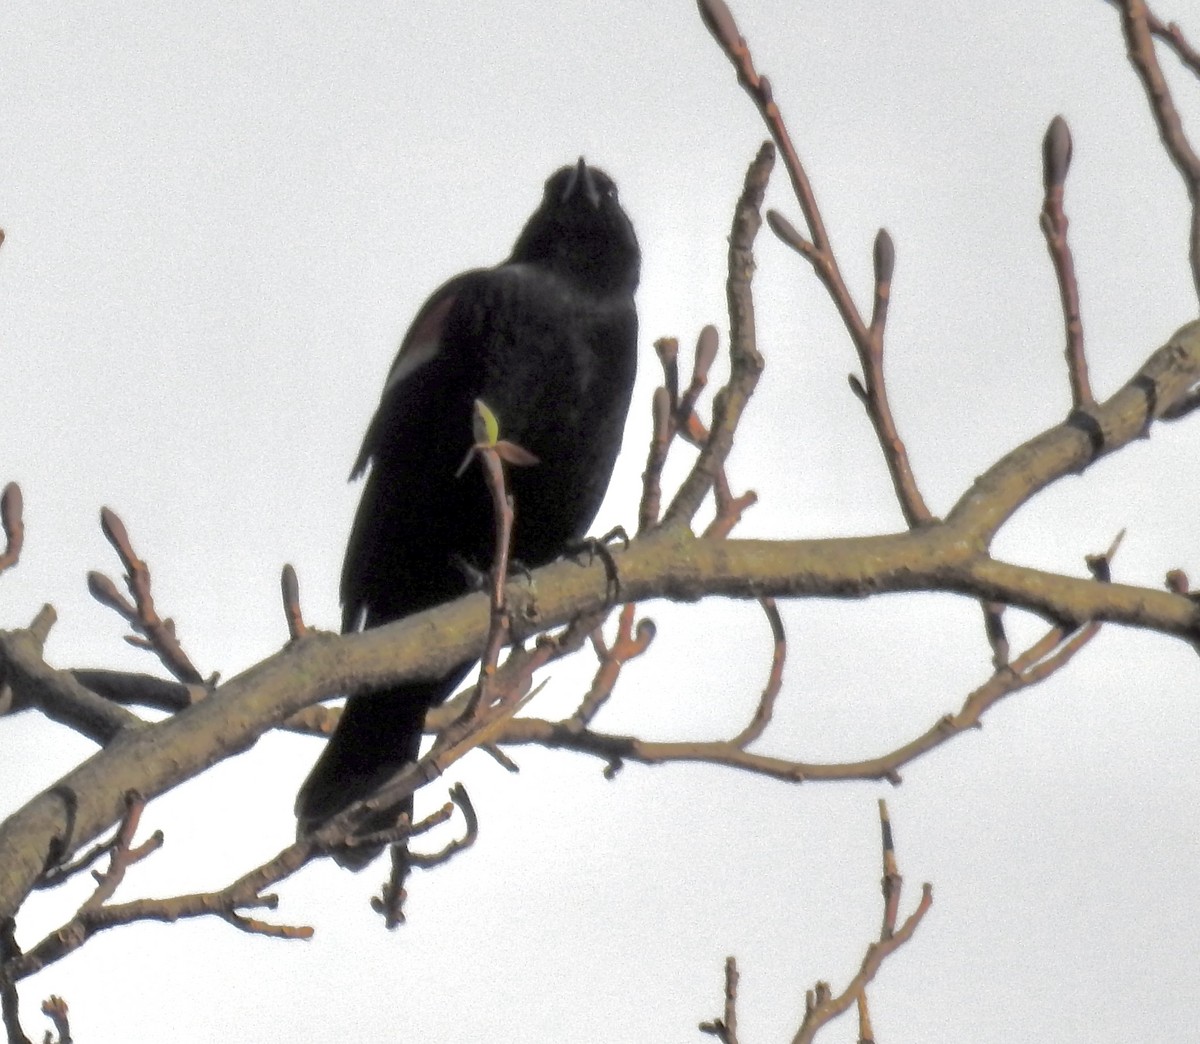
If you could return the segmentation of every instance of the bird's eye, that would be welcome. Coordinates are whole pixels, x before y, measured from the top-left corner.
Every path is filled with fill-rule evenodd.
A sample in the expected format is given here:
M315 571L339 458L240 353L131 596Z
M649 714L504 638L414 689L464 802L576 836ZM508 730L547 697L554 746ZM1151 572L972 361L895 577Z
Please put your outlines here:
M615 184L609 184L603 188L602 195L606 198L616 201L618 196L617 189Z

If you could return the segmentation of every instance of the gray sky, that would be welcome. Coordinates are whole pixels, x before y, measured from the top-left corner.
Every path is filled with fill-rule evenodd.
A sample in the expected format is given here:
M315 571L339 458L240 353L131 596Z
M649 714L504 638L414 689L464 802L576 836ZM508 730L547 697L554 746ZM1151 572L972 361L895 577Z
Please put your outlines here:
M3 577L0 626L23 626L46 599L60 612L47 652L54 664L154 667L122 642L120 621L86 596L85 570L116 568L96 521L102 503L121 513L193 660L228 677L277 649L286 636L276 584L282 562L295 563L310 623L336 626L336 576L357 490L344 482L400 335L426 295L452 273L503 258L552 169L582 154L614 175L643 244L642 373L618 473L596 530L633 522L656 371L651 340L724 320L724 251L733 200L764 130L690 3L565 3L72 5L66 10L12 0L1 10L0 135L0 480L22 482L29 535L21 566ZM522 750L515 778L479 754L461 766L483 822L475 849L410 886L409 925L388 935L366 905L382 874L316 866L282 885L278 919L318 928L308 944L244 937L221 923L121 928L22 986L28 1032L40 1036L37 1001L64 994L81 1044L139 1039L278 1041L361 1035L383 1040L698 1041L697 1022L720 1013L723 957L739 956L743 1041L789 1040L814 981L845 985L879 925L877 796L889 798L910 910L925 879L935 883L935 905L912 943L886 964L869 996L880 1042L1188 1039L1199 1022L1196 656L1181 643L1110 628L1061 676L996 708L983 727L906 770L904 785L785 786L707 766L629 767L612 784L585 758ZM1104 398L1197 309L1186 264L1186 202L1124 55L1116 13L1098 0L986 4L744 1L734 9L798 141L852 288L866 305L874 230L886 225L898 245L887 363L894 408L926 498L941 513L996 456L1061 418L1069 405L1056 286L1039 228L1041 135L1055 112L1069 120L1076 148L1067 197L1095 390ZM766 373L730 461L733 485L760 492L742 535L830 536L892 531L902 525L870 427L844 382L854 354L814 276L764 229L756 290ZM883 752L922 731L988 676L988 654L974 603L945 595L786 606L791 655L784 694L761 749L795 758L848 760ZM1195 421L1168 428L1039 497L1000 534L998 555L1075 574L1125 526L1116 576L1155 587L1174 565L1199 574L1193 489L1200 487ZM282 735L153 803L144 823L166 829L167 847L128 876L123 898L219 887L289 842L293 793L317 754L317 741ZM753 606L644 606L660 625L653 653L630 667L599 726L663 739L732 735L750 715L769 664L769 631ZM30 717L0 720L0 790L6 810L42 788L91 750L78 738ZM585 663L557 668L534 713L566 712L589 673ZM29 945L68 913L57 892L31 902L18 934ZM1171 75L1200 145L1200 86ZM1156 10L1200 38L1193 11L1163 1ZM767 202L800 221L779 172ZM1013 639L1042 630L1011 612ZM819 1039L854 1041L851 1018Z

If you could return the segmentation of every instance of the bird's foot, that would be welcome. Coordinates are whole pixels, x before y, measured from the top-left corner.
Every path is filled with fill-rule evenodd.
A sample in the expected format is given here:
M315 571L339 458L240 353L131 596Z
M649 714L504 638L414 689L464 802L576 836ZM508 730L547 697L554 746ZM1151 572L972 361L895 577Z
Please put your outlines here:
M626 550L629 545L629 537L623 527L617 526L599 538L589 537L568 546L566 556L585 565L591 565L596 558L600 559L604 566L606 577L606 591L610 605L620 602L620 580L616 564L608 545L619 539Z

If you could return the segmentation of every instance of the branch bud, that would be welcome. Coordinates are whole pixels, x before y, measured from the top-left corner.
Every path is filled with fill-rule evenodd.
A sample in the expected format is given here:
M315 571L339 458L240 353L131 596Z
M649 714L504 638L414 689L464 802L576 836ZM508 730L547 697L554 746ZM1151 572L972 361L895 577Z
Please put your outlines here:
M1060 115L1056 115L1050 123L1043 141L1043 174L1044 186L1047 193L1056 188L1061 189L1065 182L1072 156L1072 139L1067 123Z
M880 229L875 239L873 257L874 262L875 278L877 284L889 284L892 280L895 258L895 250L893 241L886 229Z

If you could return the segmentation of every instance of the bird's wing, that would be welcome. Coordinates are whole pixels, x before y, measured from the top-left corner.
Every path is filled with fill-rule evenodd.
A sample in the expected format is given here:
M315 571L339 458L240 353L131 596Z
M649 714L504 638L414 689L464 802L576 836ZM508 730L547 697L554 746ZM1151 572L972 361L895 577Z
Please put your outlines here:
M414 374L435 358L441 345L443 329L463 285L477 276L477 271L469 271L453 278L436 290L420 309L401 343L400 348L387 376L381 396L381 405L368 428L361 448L350 476L353 481L362 476L377 448L379 421L384 412L382 405Z

